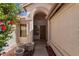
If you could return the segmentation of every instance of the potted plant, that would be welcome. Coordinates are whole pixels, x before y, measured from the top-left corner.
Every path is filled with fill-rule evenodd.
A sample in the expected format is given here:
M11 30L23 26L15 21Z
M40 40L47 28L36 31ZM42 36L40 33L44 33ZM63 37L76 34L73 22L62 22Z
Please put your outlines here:
M16 23L16 16L20 11L20 10L17 4L5 3L7 4L1 3L0 4L0 51L2 51L4 46L8 45L7 44L7 42L10 38L11 39L12 36L8 35L11 34L12 26L12 25Z

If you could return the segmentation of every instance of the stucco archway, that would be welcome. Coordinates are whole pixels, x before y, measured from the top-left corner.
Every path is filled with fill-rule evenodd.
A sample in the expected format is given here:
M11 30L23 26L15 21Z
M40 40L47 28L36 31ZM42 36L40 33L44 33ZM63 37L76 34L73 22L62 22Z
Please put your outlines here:
M34 29L35 29L36 25L39 29L38 29L38 32L40 32L40 34L37 35L37 36L33 36L34 37L34 39L42 39L42 38L44 39L47 40L47 20L46 20L46 16L48 15L48 10L46 8L43 7L37 7L34 12L34 14L33 14L33 24L34 24ZM44 32L42 32L42 34L41 34L41 29L40 28L42 28L42 25L44 28L43 29L45 29ZM36 29L35 32L36 32ZM45 33L43 34L43 33ZM35 35L35 34L34 35Z
M33 16L38 13L40 12L44 12L42 13L46 14L47 17L49 11L48 10L47 8L43 7L37 7L34 9Z

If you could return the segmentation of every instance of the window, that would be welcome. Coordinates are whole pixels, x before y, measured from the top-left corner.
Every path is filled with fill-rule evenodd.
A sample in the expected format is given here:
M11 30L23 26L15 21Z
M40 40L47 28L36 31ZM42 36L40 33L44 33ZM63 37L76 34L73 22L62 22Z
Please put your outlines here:
M27 24L20 24L20 37L26 37L27 35Z

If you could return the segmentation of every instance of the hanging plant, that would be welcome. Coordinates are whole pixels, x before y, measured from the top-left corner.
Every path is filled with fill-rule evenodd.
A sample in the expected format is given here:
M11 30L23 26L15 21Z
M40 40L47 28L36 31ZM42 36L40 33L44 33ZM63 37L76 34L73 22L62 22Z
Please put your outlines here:
M0 51L2 51L4 46L6 46L8 40L11 39L12 36L8 35L11 34L12 26L13 25L15 24L17 19L16 20L16 16L19 12L20 13L19 5L18 7L17 4L10 4L12 3L8 4L10 3L4 4L5 3L0 3Z

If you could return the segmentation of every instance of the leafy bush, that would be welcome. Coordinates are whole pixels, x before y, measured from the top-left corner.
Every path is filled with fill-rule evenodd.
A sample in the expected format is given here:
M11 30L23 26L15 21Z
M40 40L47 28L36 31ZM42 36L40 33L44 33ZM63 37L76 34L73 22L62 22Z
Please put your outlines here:
M11 39L11 36L8 35L11 34L12 25L16 23L16 16L19 12L20 14L20 8L18 4L13 4L9 3L5 4L4 3L0 3L0 52L2 50L4 46L6 46L8 40Z

